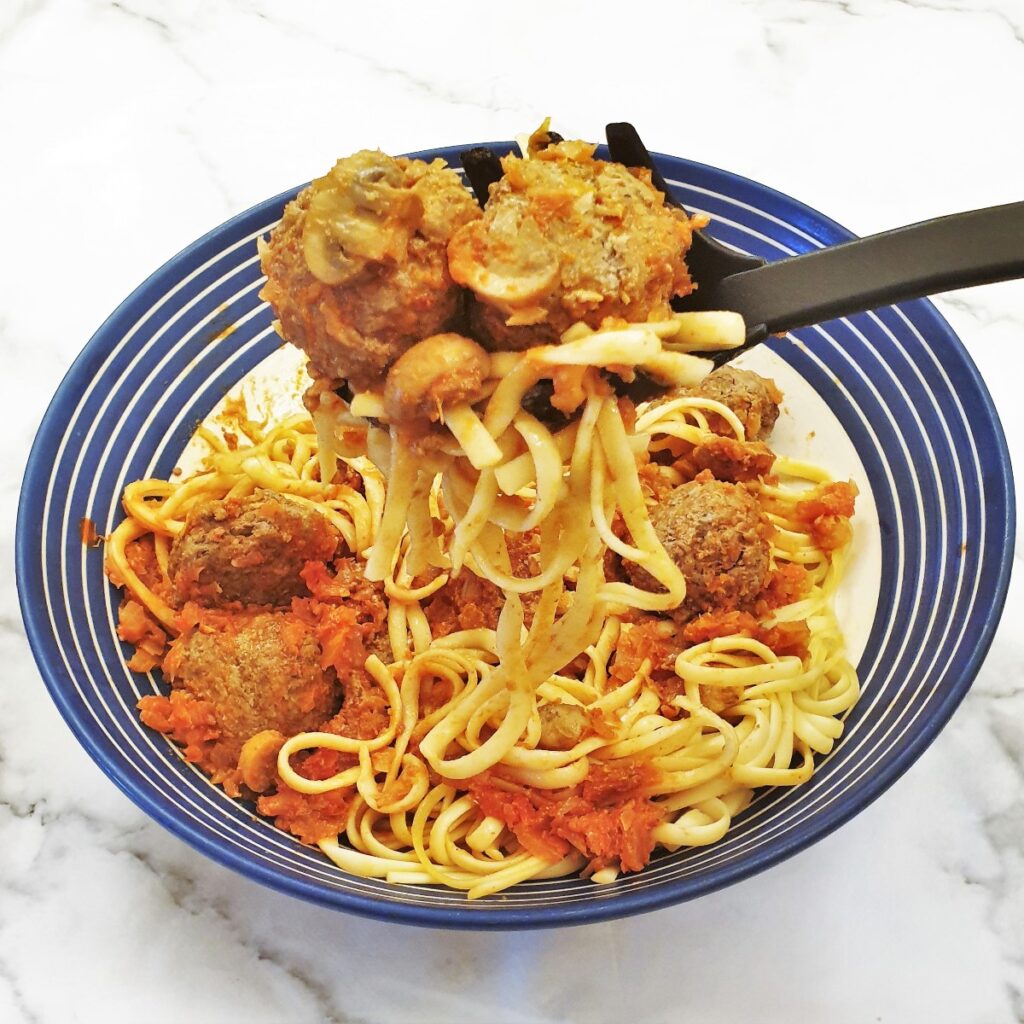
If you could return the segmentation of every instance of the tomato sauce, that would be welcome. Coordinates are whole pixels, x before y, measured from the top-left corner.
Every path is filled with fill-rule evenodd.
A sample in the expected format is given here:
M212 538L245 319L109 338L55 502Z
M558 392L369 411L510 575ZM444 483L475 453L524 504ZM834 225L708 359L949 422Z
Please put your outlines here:
M512 785L485 773L469 781L469 791L483 813L503 822L527 851L546 860L557 861L575 850L587 857L593 869L617 862L624 871L639 871L647 864L655 844L652 833L663 817L663 812L643 792L658 780L657 770L647 763L624 760L609 763L593 762L586 781L570 790L551 791Z

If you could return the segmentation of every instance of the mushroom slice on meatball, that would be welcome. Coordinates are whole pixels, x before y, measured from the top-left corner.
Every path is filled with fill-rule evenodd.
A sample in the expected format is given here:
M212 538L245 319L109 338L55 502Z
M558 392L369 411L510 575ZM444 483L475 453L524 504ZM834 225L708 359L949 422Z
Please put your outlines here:
M666 205L664 195L651 184L649 171L593 159L594 145L578 141L553 144L525 159L509 155L502 160L504 175L492 188L483 219L466 224L455 233L447 247L452 277L472 290L471 322L480 341L495 350L520 350L534 345L556 343L565 330L580 320L596 329L607 316L634 323L670 315L669 299L693 290L684 259L691 240L691 224L685 213Z
M362 151L339 161L326 176L316 180L286 207L281 222L260 246L262 268L268 279L262 295L275 310L284 339L305 350L316 375L349 381L357 391L378 385L390 365L411 345L428 335L444 330L461 312L461 290L448 273L446 246L455 229L481 216L477 204L456 173L438 159L431 163L389 156L378 151Z
M180 598L215 608L238 604L284 606L294 597L309 594L300 574L307 562L327 561L335 555L342 537L324 515L309 506L270 491L259 491L246 498L205 501L188 514L183 532L173 542L169 560L169 574Z

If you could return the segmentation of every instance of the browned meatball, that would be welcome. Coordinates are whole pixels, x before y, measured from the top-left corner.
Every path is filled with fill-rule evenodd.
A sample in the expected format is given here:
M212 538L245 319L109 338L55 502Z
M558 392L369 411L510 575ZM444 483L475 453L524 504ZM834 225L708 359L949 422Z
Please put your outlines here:
M294 597L309 594L300 574L306 563L332 559L341 539L338 532L322 514L300 503L270 491L258 491L247 498L205 501L188 514L184 531L174 540L169 561L170 576L181 599L215 607L237 604L284 606Z
M321 669L321 649L308 625L289 612L223 615L223 629L209 632L209 626L188 631L176 640L165 660L164 669L171 681L197 698L212 703L221 733L219 740L229 757L236 758L246 740L262 730L275 729L287 736L319 726L337 711L342 694L332 671Z
M674 489L652 512L651 523L668 554L684 573L688 593L679 613L684 617L714 609L728 610L747 607L764 588L770 568L772 526L756 500L743 486L712 480L695 480ZM624 568L638 586L650 586L651 578L640 566L627 561Z
M448 273L446 246L454 230L481 215L477 204L457 175L439 159L431 163L388 156L378 151L363 151L339 161L326 176L316 180L285 208L282 221L260 247L262 268L268 280L261 294L275 310L285 339L306 351L314 370L325 377L348 380L357 391L380 384L389 365L416 341L445 329L461 312L461 291Z
M695 396L705 397L722 403L731 409L744 426L747 440L763 440L771 431L779 415L779 405L783 397L774 381L747 370L727 365L712 372L695 387L679 390L666 397ZM732 434L731 429L716 415L709 424L717 432Z
M581 142L562 142L535 153L529 160L509 155L502 160L504 177L492 187L483 219L466 225L455 233L448 248L452 277L472 290L476 298L471 314L474 332L489 348L519 350L533 345L556 343L567 328L579 320L596 329L607 316L634 322L670 314L669 299L693 290L683 258L691 242L691 224L683 212L665 205L663 194L651 185L649 171L593 159L594 146Z

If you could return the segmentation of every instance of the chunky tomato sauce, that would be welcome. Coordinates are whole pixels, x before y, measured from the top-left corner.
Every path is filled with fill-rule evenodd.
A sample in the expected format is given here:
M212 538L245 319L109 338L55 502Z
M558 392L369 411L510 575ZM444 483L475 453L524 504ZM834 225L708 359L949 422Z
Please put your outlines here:
M799 502L796 507L796 515L819 546L826 551L839 550L853 538L850 520L854 513L854 507L858 489L852 482L835 482L824 486L814 497Z
M588 857L591 871L618 862L624 871L639 871L647 864L655 844L652 833L663 817L662 811L643 792L658 781L658 771L644 762L621 761L611 763L593 762L588 777L581 785L570 790L551 791L509 784L487 772L469 781L469 792L484 813L503 822L527 851L546 860L558 861L574 850Z
M240 779L237 769L237 757L230 753L231 747L220 743L222 732L218 724L214 707L211 703L197 698L182 690L173 690L169 696L153 695L141 698L138 704L141 719L145 725L167 735L182 748L186 760L199 766L230 795L236 797L240 795Z
M750 613L734 611L715 611L703 614L687 624L683 631L683 637L688 643L694 645L725 636L738 635L749 637L763 643L779 656L794 655L801 658L806 657L809 630L805 621L778 623L771 627L765 627Z
M135 652L127 664L128 668L136 672L145 673L161 665L167 647L168 637L165 632L146 610L142 604L130 598L125 598L120 606L117 629L118 638L135 646Z

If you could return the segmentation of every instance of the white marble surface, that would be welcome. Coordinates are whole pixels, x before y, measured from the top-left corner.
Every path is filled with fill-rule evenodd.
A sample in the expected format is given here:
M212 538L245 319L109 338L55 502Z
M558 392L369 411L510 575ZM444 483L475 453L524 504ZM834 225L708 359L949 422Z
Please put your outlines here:
M372 144L392 151L509 136L552 112L563 132L596 137L607 120L632 119L652 147L732 169L796 195L862 234L960 209L1023 198L1024 1L1015 0L679 0L659 6L529 0L487 7L448 3L393 5L274 0L0 0L0 205L5 243L0 250L0 402L8 423L0 473L0 1022L93 1022L641 1021L1001 1024L1024 1020L1024 582L1018 573L1000 632L972 693L933 747L891 791L838 833L771 872L700 901L627 921L552 933L450 934L384 926L291 901L207 861L142 816L80 750L48 699L23 637L13 578L13 520L24 457L49 396L88 335L123 296L166 257L227 216L326 168L336 155ZM1024 332L1024 285L1014 283L943 297L939 306L963 337L992 389L1014 452L1024 451L1024 404L1019 398Z

